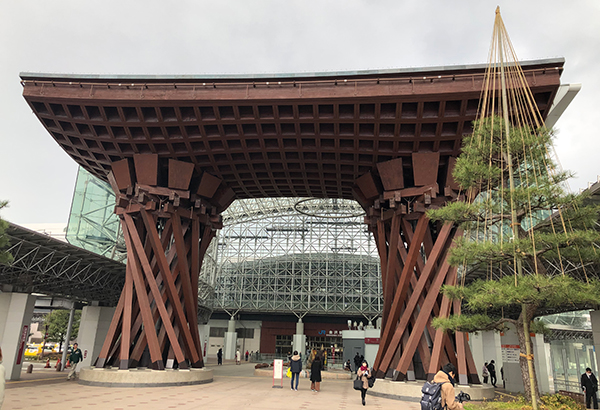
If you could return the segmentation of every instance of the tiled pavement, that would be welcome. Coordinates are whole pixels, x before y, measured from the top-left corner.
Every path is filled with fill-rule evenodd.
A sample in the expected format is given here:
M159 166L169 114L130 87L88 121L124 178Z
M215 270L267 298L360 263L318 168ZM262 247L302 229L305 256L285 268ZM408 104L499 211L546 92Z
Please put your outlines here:
M404 402L367 395L367 404L364 408L360 401L360 392L353 390L351 381L325 380L321 385L321 392L315 393L310 391L310 383L308 379L301 379L298 391L290 391L289 379L284 378L284 388L272 388L272 379L253 376L253 364L243 364L238 366L227 363L222 366L209 365L214 371L214 381L209 384L192 386L154 388L111 388L80 385L75 381L66 382L66 372L59 373L53 370L35 369L32 375L24 375L21 381L7 383L6 397L2 410L31 409L102 409L115 410L138 409L230 409L308 409L312 410L325 409L357 409L362 408L416 410L420 408L419 403Z

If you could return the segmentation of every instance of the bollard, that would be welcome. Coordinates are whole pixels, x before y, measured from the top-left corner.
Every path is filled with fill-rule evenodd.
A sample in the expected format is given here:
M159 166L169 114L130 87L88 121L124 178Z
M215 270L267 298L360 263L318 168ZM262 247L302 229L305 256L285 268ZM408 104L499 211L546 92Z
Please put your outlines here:
M29 367L28 365L26 373L32 373L33 369L33 364L29 364Z

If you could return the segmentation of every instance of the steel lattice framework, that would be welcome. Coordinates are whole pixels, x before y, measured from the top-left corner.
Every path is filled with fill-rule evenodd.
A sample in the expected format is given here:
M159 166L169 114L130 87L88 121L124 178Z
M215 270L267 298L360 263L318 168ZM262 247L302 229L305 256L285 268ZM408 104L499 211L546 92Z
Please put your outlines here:
M298 315L310 314L346 314L362 315L371 319L381 314L382 304L379 258L373 237L364 225L361 206L354 201L342 200L282 198L236 200L223 215L224 226L218 239L218 269L216 291L216 302L218 307L227 310L238 310L250 312L292 312Z
M14 260L10 265L0 264L0 283L13 286L15 290L30 293L43 293L75 300L90 301L100 301L109 305L115 305L124 283L125 265L36 232L26 229L11 223L7 231L11 245L8 250L13 256Z

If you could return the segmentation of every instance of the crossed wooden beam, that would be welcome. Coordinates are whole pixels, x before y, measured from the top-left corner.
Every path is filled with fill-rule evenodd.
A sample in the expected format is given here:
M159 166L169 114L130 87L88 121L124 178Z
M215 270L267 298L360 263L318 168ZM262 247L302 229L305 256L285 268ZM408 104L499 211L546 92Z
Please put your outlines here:
M159 161L158 156L153 154L142 154L113 163L109 180L116 194L115 213L119 216L127 249L127 261L125 285L122 292L101 351L95 363L96 367L118 366L121 370L142 365L153 369L203 367L202 347L198 331L198 278L205 253L218 228L222 227L220 212L234 200L221 180L209 174L197 172L193 164L172 160ZM149 354L149 363L144 363L142 356L146 348Z
M457 284L457 268L449 266L448 257L454 238L462 236L462 230L450 223L431 222L425 213L428 209L442 206L449 201L464 199L452 177L455 158L446 158L442 163L439 153L413 153L411 167L406 167L406 159L399 158L378 164L376 172L370 172L357 179L354 189L355 197L367 212L365 220L375 238L381 262L382 282L384 300L380 343L374 366L376 376L380 378L388 377L396 381L424 378L430 380L445 363L451 362L457 367L459 384L480 383L467 339L467 335L461 332L451 333L435 329L430 325L433 317L449 317L451 312L460 314L460 301L453 302L439 292L443 284L452 285ZM404 169L409 169L413 174L405 178ZM445 187L441 196L439 185Z

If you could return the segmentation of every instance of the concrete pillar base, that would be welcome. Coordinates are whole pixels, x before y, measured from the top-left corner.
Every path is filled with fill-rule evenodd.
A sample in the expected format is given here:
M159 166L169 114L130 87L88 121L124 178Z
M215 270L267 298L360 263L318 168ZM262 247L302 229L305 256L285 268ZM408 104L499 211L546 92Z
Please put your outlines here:
M120 370L116 368L102 368L84 367L79 374L79 383L87 385L109 387L158 387L177 386L209 383L213 381L213 370L205 368L200 369L170 370L154 370L143 368L136 369Z

